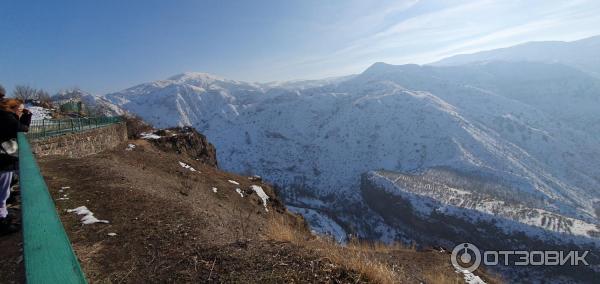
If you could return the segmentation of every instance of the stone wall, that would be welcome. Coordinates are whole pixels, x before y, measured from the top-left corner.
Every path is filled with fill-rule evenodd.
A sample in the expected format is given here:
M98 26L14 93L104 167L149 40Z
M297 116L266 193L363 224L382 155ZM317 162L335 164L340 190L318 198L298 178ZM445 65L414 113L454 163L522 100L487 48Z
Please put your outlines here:
M56 155L74 158L82 157L98 153L105 150L111 149L127 140L127 129L124 123L102 127L81 132L52 137L31 141L32 150L37 157Z

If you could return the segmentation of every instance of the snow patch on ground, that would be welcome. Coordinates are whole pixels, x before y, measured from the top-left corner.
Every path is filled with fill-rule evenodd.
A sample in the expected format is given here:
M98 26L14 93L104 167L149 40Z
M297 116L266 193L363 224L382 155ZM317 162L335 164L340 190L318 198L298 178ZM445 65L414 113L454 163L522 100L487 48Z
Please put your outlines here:
M52 118L51 113L51 111L52 110L37 106L26 106L26 110L27 108L32 114L32 120L37 120L50 119Z
M85 206L81 206L73 209L68 209L67 212L72 213L72 212L77 214L78 215L85 215L81 218L81 222L85 225L97 223L104 223L108 224L110 222L106 220L100 220L95 217L92 211L91 211Z
M65 194L61 197L56 199L59 200L69 200L68 195L69 194Z
M212 190L215 194L216 193L218 192L218 189L215 187L213 187Z
M131 151L137 146L133 144L128 144L128 147L124 150Z
M239 195L240 194L241 197L244 197L243 193L242 193L240 188L236 188L235 192L236 191Z
M65 190L61 189L60 188L59 193L62 193L63 195L63 196L56 199L57 200L63 201L65 200L69 200L68 195L69 194L64 193L64 191ZM68 187L62 187L65 188L70 188Z
M239 185L239 183L235 181L231 180L228 180L228 182L232 184Z
M197 172L197 170L183 162L179 161L180 166L189 170L193 172Z
M464 275L464 279L467 284L487 284L478 276L477 276L471 272L470 272L467 270L464 270L460 271L456 271L463 274Z
M268 196L261 187L256 185L252 185L251 188L254 192L256 192L258 196L262 199L263 205L265 209L266 212L268 212L267 205L267 201L269 198Z
M159 139L162 137L153 133L141 133L140 135L142 139Z

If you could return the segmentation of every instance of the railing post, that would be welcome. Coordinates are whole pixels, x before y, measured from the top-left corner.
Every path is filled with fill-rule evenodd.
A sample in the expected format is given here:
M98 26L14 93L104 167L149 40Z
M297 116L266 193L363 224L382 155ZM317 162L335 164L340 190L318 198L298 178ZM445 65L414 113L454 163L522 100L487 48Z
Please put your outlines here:
M26 282L30 284L45 283L87 283L71 244L58 215L53 201L33 155L29 143L23 133L18 133L20 189L21 190L24 258Z
M44 138L46 135L45 120L44 118L42 121L42 132Z

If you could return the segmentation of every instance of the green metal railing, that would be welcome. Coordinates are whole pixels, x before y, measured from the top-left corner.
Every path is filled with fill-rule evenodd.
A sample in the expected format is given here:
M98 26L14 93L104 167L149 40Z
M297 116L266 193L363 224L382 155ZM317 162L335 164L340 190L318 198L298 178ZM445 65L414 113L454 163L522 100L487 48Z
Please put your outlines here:
M28 139L33 140L93 129L119 123L124 120L120 117L96 117L92 118L54 119L33 120L27 133L18 133L20 186L21 194L24 254L25 271L27 283L88 283L72 248L71 243L57 214L55 206L31 149Z
M92 129L108 125L119 123L123 121L122 117L93 117L89 118L54 119L33 120L30 125L28 133L26 134L28 138L32 140L55 136Z
M55 205L50 195L46 184L42 176L27 139L24 133L18 133L20 186L21 194L24 254L24 259L26 278L28 284L43 283L87 283L86 279L72 248L68 237L57 213Z

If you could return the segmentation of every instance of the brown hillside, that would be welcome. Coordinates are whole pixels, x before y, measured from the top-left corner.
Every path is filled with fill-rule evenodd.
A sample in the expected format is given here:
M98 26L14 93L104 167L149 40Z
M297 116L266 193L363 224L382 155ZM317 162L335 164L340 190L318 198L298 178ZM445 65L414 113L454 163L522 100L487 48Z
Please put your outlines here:
M208 159L201 159L199 152L189 148L187 140L196 138L181 138L185 141L132 140L116 149L80 159L48 157L39 162L63 223L90 283L203 283L207 282L238 283L463 283L462 277L451 267L447 253L432 251L419 252L400 246L373 246L354 242L344 247L324 239L311 235L302 218L287 212L270 185L245 177L221 171ZM98 219L109 220L110 224L83 225L75 214L65 210L87 205ZM251 189L251 185L261 186L269 197L267 212L259 196ZM180 161L198 170L192 171L181 166ZM131 150L127 150L129 143L137 146ZM229 180L237 181L240 185L232 184ZM244 197L235 191L239 188Z

